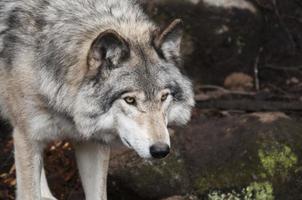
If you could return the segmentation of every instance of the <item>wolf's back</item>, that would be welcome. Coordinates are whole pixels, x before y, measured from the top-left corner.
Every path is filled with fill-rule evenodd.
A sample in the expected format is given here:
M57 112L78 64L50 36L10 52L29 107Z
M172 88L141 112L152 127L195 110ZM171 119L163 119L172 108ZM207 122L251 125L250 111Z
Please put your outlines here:
M38 52L39 63L34 63L41 66L47 66L57 73L61 70L73 64L72 61L77 62L79 55L79 49L83 49L84 43L88 41L92 41L101 32L109 29L118 30L124 37L129 39L138 38L144 39L146 31L153 25L147 18L135 2L130 0L72 0L68 1L56 0L2 0L0 3L0 31L1 35L0 46L5 49L11 48L2 52L1 58L10 57L22 48L24 48ZM6 51L10 56L5 55Z
M17 82L20 79L33 79L42 94L52 98L58 93L53 90L63 82L68 74L69 69L87 59L87 53L93 40L102 32L109 29L113 29L120 33L123 37L130 41L147 41L149 37L148 33L154 26L134 1L130 0L72 0L68 1L58 0L0 0L0 95L9 93L9 89L4 89L9 77ZM26 70L31 72L35 75L26 76L21 73L9 73L12 71L17 72L23 69L26 64ZM0 107L5 108L4 104L0 96ZM52 84L52 88L47 86Z

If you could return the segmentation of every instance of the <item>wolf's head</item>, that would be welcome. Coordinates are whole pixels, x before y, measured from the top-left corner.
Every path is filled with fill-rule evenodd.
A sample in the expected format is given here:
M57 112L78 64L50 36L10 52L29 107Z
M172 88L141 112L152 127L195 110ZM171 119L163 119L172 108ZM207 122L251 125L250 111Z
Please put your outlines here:
M148 158L152 157L157 158L165 157L169 153L170 145L170 139L167 127L170 124L185 124L190 118L192 108L194 104L192 86L190 81L180 73L179 67L180 63L180 48L182 29L180 20L176 20L163 31L151 30L142 36L145 40L138 38L128 38L114 30L108 30L102 33L96 38L92 44L88 55L87 64L89 69L85 80L81 87L79 94L76 100L76 110L74 116L77 127L82 134L88 137L100 137L106 140L106 136L112 136L112 133L118 134L123 143L130 148L133 148L141 157Z

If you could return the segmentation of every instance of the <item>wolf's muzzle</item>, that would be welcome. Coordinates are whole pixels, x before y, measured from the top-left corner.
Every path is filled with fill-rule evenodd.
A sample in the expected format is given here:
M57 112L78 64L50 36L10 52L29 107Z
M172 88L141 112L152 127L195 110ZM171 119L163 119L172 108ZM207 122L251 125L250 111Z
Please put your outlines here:
M170 148L169 145L162 143L157 143L153 145L150 148L150 153L154 159L155 158L158 159L166 157L169 153L170 152Z

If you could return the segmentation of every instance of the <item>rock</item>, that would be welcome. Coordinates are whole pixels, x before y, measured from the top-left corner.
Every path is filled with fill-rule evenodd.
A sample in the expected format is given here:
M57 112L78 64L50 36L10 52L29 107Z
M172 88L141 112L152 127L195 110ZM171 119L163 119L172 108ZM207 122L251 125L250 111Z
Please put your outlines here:
M155 0L151 1L146 1L149 5L150 14L154 20L163 25L169 22L176 18L181 18L184 22L184 32L182 46L182 54L184 57L184 68L188 74L196 82L200 82L204 84L218 85L222 85L225 77L233 72L240 71L252 75L254 63L259 51L259 45L263 45L260 38L263 37L263 22L260 13L255 14L256 10L252 4L245 0L166 0Z
M211 6L222 7L226 9L230 9L235 8L245 10L247 10L253 13L256 13L257 10L254 5L249 2L245 0L203 0L205 3Z
M255 115L247 115L223 117L215 117L205 120L196 114L188 128L176 129L172 142L173 151L168 158L160 161L144 161L131 151L123 152L116 160L111 163L110 176L116 180L116 184L136 194L142 199L161 199L169 197L176 199L180 199L191 193L197 194L199 199L222 199L227 196L232 196L240 199L244 197L248 200L263 198L267 200L277 197L281 199L302 199L301 190L302 171L300 167L302 163L302 121L297 121L281 115L268 122L258 116L268 116L269 114L259 113Z
M126 154L120 155L116 161L117 162L111 162L110 171L110 175L116 180L124 187L134 192L143 198L152 198L156 199L174 195L185 194L189 191L191 187L189 183L189 176L185 168L183 159L181 157L180 152L175 148L173 152L169 157L164 160L160 161L145 161L140 158L132 151L130 151Z
M253 116L258 117L259 120L263 123L271 123L275 121L283 118L288 118L289 120L289 118L285 113L279 112L268 112L264 113L254 113L250 115Z
M238 73L238 72L236 73L232 73L231 75L227 76L224 82L224 87L225 87L231 90L237 90L242 91L251 90L253 87L253 79L252 77L248 75L243 73Z

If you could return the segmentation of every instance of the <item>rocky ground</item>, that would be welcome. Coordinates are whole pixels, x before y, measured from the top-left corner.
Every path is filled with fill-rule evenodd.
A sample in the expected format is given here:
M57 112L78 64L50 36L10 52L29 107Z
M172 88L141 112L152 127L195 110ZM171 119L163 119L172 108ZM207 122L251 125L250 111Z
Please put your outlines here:
M268 112L245 114L228 113L211 110L202 111L195 110L191 123L186 127L180 129L171 128L173 151L167 159L160 161L144 161L133 152L124 148L118 144L114 145L109 175L109 199L124 200L136 200L183 199L207 199L212 200L221 199L248 199L267 200L280 199L295 200L302 199L302 173L301 169L302 151L302 125L301 120L276 112ZM54 192L59 199L84 199L75 164L72 148L68 142L56 142L50 146L46 154L46 164L51 187ZM11 140L9 136L1 142L3 150L1 154L0 193L0 199L14 199L13 194L15 182Z
M133 152L124 148L118 144L114 144L110 167L108 186L109 200L194 200L198 199L213 200L302 200L302 90L302 3L298 0L254 0L246 1L230 0L224 1L200 0L145 0L145 8L149 15L162 25L178 17L184 19L185 31L183 46L184 61L184 70L194 81L197 104L190 124L182 128L171 127L173 151L167 159L160 161L144 161ZM49 146L45 153L45 159L50 186L59 200L73 200L84 199L71 145L66 141L57 141ZM0 125L0 199L14 200L15 174L13 159L11 132L9 125L3 122Z

